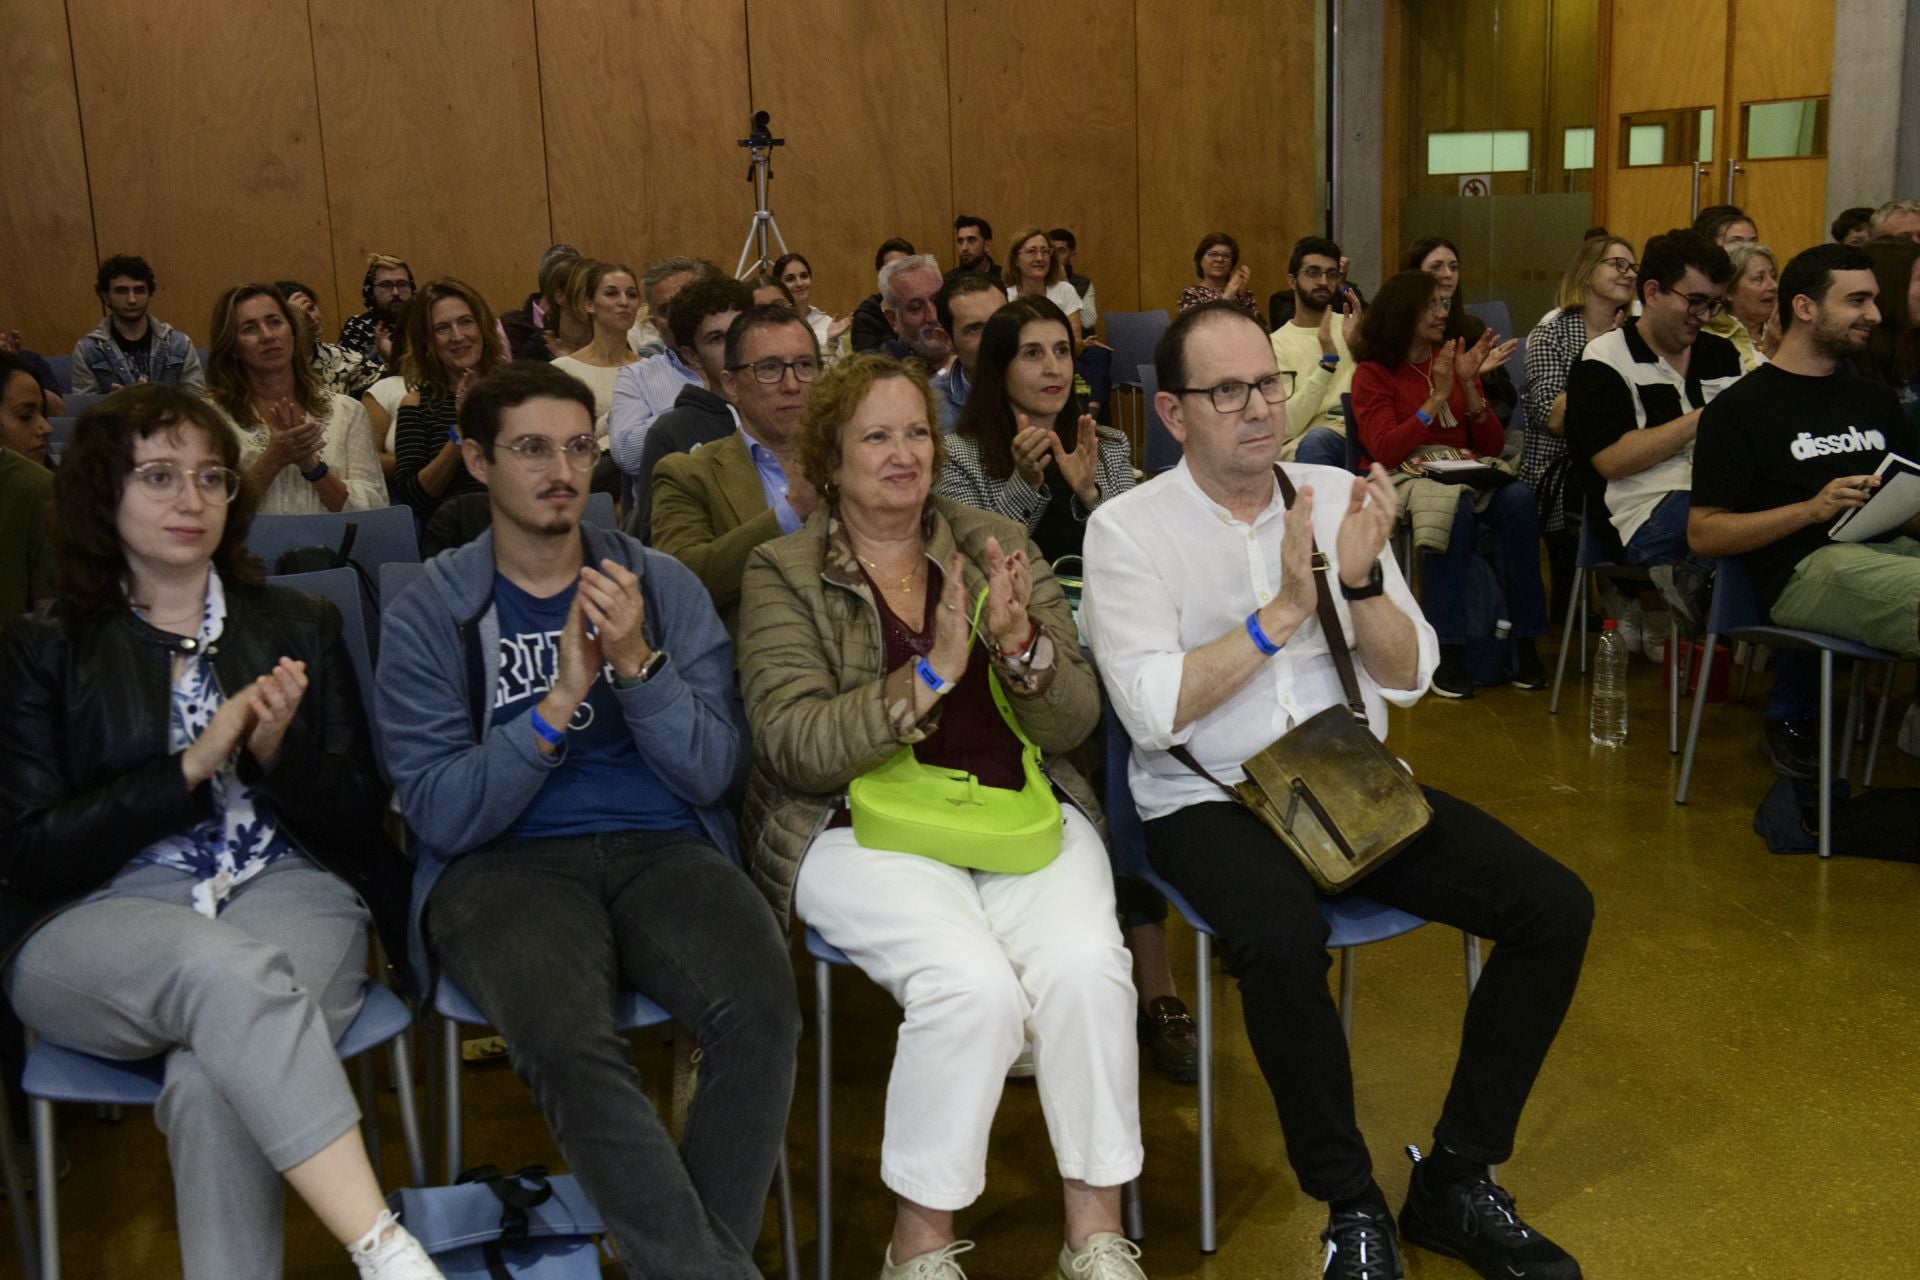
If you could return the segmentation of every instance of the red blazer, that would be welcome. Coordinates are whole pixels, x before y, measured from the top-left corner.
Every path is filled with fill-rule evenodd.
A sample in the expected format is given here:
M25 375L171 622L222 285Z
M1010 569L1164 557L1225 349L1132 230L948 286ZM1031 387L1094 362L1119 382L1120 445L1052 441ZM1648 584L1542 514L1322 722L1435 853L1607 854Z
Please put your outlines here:
M1362 361L1355 366L1351 387L1354 418L1363 462L1378 461L1390 470L1399 467L1418 447L1430 444L1452 445L1483 456L1498 457L1505 445L1505 430L1489 406L1478 421L1468 422L1465 391L1456 379L1448 402L1458 425L1448 429L1424 425L1414 414L1430 396L1429 384L1420 367L1405 361L1391 368L1378 362ZM1474 382L1484 406L1488 403L1477 376Z

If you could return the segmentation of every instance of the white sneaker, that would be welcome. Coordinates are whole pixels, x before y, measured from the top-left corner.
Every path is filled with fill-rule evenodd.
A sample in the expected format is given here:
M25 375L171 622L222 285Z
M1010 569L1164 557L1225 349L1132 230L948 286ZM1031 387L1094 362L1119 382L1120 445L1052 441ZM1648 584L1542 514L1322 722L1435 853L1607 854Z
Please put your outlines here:
M431 1260L417 1240L402 1226L392 1211L383 1211L371 1229L348 1248L361 1280L444 1280L443 1274Z
M1640 620L1642 630L1641 647L1646 657L1656 664L1664 663L1666 648L1671 635L1672 615L1668 610L1642 610Z
M1628 654L1643 652L1646 632L1644 611L1638 601L1629 599L1623 604L1617 616L1617 628L1625 644Z
M1090 1234L1084 1248L1076 1253L1064 1244L1058 1262L1058 1280L1147 1280L1137 1261L1141 1255L1140 1249L1122 1235L1102 1232Z
M940 1249L916 1256L897 1264L892 1261L890 1244L884 1258L881 1280L966 1280L965 1273L954 1259L960 1254L975 1248L974 1241L958 1240Z

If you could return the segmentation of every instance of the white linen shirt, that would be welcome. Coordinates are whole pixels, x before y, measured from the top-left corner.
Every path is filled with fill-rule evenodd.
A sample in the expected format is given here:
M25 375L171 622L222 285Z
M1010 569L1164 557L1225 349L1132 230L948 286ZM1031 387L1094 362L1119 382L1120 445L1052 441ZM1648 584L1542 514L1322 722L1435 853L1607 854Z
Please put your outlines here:
M1231 633L1243 634L1247 614L1270 602L1281 589L1281 546L1287 515L1276 484L1271 502L1249 527L1205 495L1183 461L1171 471L1105 502L1093 513L1085 536L1082 623L1109 698L1133 742L1128 778L1142 819L1161 817L1193 804L1225 799L1220 790L1169 755L1168 748L1182 743L1207 770L1229 785L1243 778L1242 763L1311 715L1346 700L1316 613L1251 678L1210 713L1176 732L1174 725L1186 654ZM1392 555L1383 550L1380 559L1387 597L1415 623L1418 651L1416 677L1408 690L1384 689L1372 678L1357 647L1353 662L1373 733L1385 741L1388 705L1411 706L1427 688L1439 658L1436 633L1422 615ZM1284 470L1296 489L1312 484L1316 495L1313 517L1317 543L1338 575L1337 535L1354 477L1337 468L1287 463ZM1335 605L1350 645L1355 642L1349 607L1335 587Z

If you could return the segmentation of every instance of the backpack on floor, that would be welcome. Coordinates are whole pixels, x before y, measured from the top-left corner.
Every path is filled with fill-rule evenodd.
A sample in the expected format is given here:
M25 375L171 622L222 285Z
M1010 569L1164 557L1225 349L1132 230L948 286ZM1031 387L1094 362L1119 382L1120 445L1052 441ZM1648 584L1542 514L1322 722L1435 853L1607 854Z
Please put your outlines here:
M1852 795L1845 779L1833 780L1831 849L1834 855L1920 863L1920 788L1875 788ZM1818 783L1777 778L1757 809L1753 827L1774 853L1812 853L1818 850Z
M601 1273L601 1248L597 1241L606 1228L571 1174L549 1176L544 1166L530 1166L506 1175L490 1165L464 1171L454 1186L400 1189L387 1202L449 1280L598 1280Z

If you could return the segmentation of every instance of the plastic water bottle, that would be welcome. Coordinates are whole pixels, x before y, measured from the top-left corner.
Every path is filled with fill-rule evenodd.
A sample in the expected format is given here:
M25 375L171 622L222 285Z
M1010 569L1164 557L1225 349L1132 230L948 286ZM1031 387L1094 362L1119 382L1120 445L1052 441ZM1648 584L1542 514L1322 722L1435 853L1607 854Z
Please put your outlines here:
M1628 729L1627 669L1629 648L1614 619L1607 619L1603 624L1596 656L1590 706L1590 737L1594 744L1607 747L1619 746L1626 741Z

